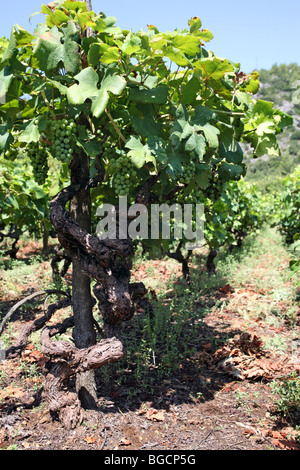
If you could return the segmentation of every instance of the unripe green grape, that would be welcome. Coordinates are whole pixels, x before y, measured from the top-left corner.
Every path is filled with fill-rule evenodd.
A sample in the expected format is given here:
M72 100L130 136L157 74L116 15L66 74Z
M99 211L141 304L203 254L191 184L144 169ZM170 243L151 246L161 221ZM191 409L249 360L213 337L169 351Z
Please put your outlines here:
M194 176L195 172L195 165L193 161L191 161L187 164L184 164L183 167L182 175L179 178L179 183L188 185L192 180Z
M117 160L112 163L111 168L114 174L112 182L113 182L113 186L117 195L122 196L128 196L130 192L132 184L132 180L137 176L137 172L135 171L134 166L128 157L124 156L120 156Z
M47 177L49 168L48 165L48 154L45 146L40 142L35 143L33 142L27 145L28 154L31 161L31 166L32 164L34 178L38 184L43 185Z
M75 142L74 134L76 131L76 124L72 121L65 118L64 119L50 123L50 129L52 133L52 137L53 145L51 150L53 157L63 162L67 162L72 159L73 153L73 149Z

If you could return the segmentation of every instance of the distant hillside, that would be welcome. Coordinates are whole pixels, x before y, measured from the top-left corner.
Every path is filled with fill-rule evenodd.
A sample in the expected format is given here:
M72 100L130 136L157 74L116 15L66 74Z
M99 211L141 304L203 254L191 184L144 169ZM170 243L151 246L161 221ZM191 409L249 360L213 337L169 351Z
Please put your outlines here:
M300 65L295 64L289 64L275 65L269 70L263 69L259 70L261 86L256 98L274 102L274 108L278 108L292 116L294 120L293 126L286 129L279 137L279 141L282 155L279 157L266 157L253 160L250 156L246 157L248 168L246 179L256 183L263 189L270 189L275 188L281 178L292 172L295 167L300 164Z

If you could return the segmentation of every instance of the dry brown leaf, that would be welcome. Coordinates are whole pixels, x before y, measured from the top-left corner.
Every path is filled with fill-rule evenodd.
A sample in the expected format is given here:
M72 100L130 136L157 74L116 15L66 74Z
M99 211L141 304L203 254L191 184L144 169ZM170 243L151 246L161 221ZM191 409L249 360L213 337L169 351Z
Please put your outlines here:
M165 419L164 415L164 411L159 411L155 409L151 408L150 408L147 413L147 419L154 421L164 421Z
M219 291L226 294L230 294L234 292L234 289L229 285L231 284L227 284L224 286L219 288Z
M24 396L25 392L21 389L17 387L12 387L14 386L10 385L8 386L2 390L0 390L0 399L13 398L20 398Z
M22 447L25 447L23 448L28 449L29 448L31 444L27 442L22 442Z
M123 438L122 437L120 444L121 445L125 446L129 446L131 445L131 441L127 439Z
M96 439L92 436L88 436L84 439L87 443L88 444L92 444L96 442Z
M297 442L292 440L289 440L284 438L278 439L275 438L271 439L271 441L275 446L285 450L299 450L299 446Z
M44 365L47 360L43 354L38 350L34 349L33 345L28 345L24 351L22 353L21 357L23 361L26 361L32 363L37 362L41 365Z

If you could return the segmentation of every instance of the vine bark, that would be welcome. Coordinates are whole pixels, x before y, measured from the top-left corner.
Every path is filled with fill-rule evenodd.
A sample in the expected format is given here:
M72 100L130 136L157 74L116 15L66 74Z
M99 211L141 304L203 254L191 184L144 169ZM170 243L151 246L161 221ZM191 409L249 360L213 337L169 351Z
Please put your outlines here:
M72 367L72 360L68 352L70 348L69 343L61 342L56 350L52 348L47 337L43 332L44 353L50 355L49 372L46 378L45 392L50 408L57 413L65 424L70 428L80 422L82 411L79 402L84 406L83 397L89 407L96 404L96 397L90 390L91 375L96 367L101 367L105 364L120 359L124 355L125 347L122 337L122 323L131 319L135 310L135 305L145 298L147 291L142 283L130 283L131 257L133 253L133 247L131 239L101 239L95 235L90 234L81 218L74 216L73 205L69 211L65 208L70 201L81 203L80 196L89 194L91 189L103 181L104 174L101 170L96 178L82 180L82 171L78 172L77 167L78 182L74 176L71 186L63 189L50 203L50 220L57 233L61 245L73 262L73 277L75 272L73 283L72 301L74 312L74 326L73 335L75 344L72 348L72 354L81 357L83 362L88 350L105 344L105 361L99 360L90 367L88 361L85 367ZM90 291L90 277L97 281L93 291L98 303L98 307L103 318L106 338L96 345L92 308L94 303ZM77 386L77 394L71 394L67 389L68 378L75 374L79 378L80 389ZM149 199L145 192L149 192L151 186L148 182L144 190L139 191L139 198ZM96 390L92 384L92 391ZM115 213L119 212L118 206ZM116 346L118 351L116 355Z

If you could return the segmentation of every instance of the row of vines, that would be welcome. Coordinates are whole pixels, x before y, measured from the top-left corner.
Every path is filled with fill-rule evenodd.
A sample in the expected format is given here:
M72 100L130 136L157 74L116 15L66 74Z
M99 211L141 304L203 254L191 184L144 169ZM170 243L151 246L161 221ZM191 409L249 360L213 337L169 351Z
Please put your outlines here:
M249 233L258 231L266 224L277 227L290 251L292 256L291 269L295 271L299 268L300 230L299 212L300 208L300 174L298 168L294 173L283 179L282 189L277 193L265 194L256 186L249 183L244 179L227 183L218 194L201 197L201 201L205 209L204 238L204 247L208 248L207 267L211 273L215 272L215 266L214 259L221 248L225 246L231 250L242 245L243 240ZM29 169L27 155L18 156L18 160L24 163L16 165L5 160L0 161L0 180L2 189L0 195L0 214L1 240L9 239L11 244L19 240L22 234L44 240L44 253L47 254L49 235L54 233L49 220L49 206L52 191L50 178L42 186L35 182ZM186 266L192 253L182 253L182 240L171 239L152 242L148 240L139 241L143 246L143 252L154 256L171 256ZM96 217L98 198L97 193L92 202L94 217L94 226L97 221ZM11 257L15 259L18 248L16 242L16 247L8 251ZM184 276L189 277L188 271L183 269ZM189 195L190 201L193 196Z

